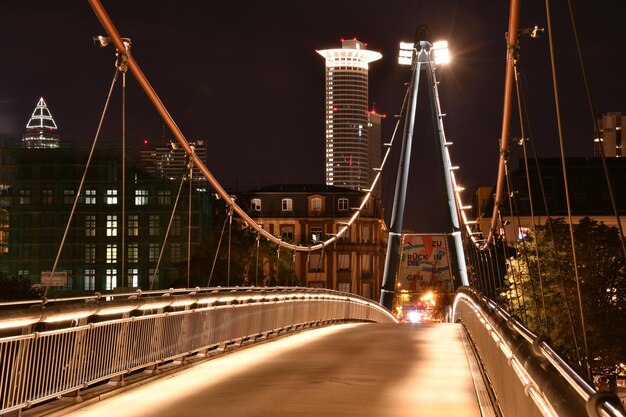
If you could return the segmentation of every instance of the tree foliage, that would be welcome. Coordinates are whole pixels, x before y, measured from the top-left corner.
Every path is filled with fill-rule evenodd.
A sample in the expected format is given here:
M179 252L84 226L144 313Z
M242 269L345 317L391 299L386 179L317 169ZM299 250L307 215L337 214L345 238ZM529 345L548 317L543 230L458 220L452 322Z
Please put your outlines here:
M506 276L507 290L500 295L512 312L518 316L535 332L547 335L556 349L573 363L581 364L585 360L584 335L586 336L591 366L595 373L605 373L621 362L626 362L626 273L626 267L618 229L585 217L573 229L579 280L577 285L571 246L569 227L562 219L552 220L536 229L536 237L531 234L516 244L517 255L508 259ZM537 259L537 246L540 251Z
M9 301L33 299L38 298L38 293L36 288L33 288L32 283L29 279L22 276L13 277L11 276L7 276L0 272L0 301Z
M263 238L257 239L257 234L247 230L233 230L230 235L230 243L228 230L214 229L209 232L208 238L204 241L196 255L192 256L190 271L190 285L203 287L210 286L254 286L299 285L300 282L294 271L292 253L284 249L278 249L276 245ZM179 279L174 285L186 286L187 264L179 264L179 276L184 277Z

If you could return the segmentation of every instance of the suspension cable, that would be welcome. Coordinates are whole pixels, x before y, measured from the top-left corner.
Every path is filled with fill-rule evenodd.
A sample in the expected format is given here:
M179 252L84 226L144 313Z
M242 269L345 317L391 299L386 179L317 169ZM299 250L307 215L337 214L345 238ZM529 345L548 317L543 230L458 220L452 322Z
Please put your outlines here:
M222 229L218 243L212 266L209 276L209 281L208 279L207 287L211 287L211 282L214 270L217 260L219 253L220 248L226 225L230 216L232 215L230 208L229 208L227 217L224 220L223 226Z
M547 220L548 232L552 246L551 247L556 264L559 279L565 303L573 342L575 346L578 362L581 364L580 348L578 342L574 324L572 310L567 292L565 286L565 280L557 247L553 223L550 210L547 201L547 196L544 185L542 172L540 167L540 163L534 142L534 135L527 104L524 84L522 84L520 94L524 111L526 115L529 133L529 141L531 146L532 156L535 162L535 168L537 173L543 205ZM546 317L546 324L548 324L548 317Z
M105 103L93 141L90 151L76 195L72 207L64 232L61 243L56 256L50 275L51 278L55 272L70 228L83 187L86 177L94 152L100 133L114 87L119 73L117 67L115 72ZM43 297L46 298L48 293L49 285L46 285L46 288Z
M193 178L193 159L189 161L189 173L188 179L189 183L188 202L188 217L187 240L187 287L190 288L191 259L191 248L192 226L192 200Z
M122 172L122 192L121 201L122 205L121 216L121 277L121 283L123 288L125 286L127 274L125 270L125 241L126 203L126 72L127 68L120 66L120 72L122 72L122 103L121 107L122 117L122 162L121 166ZM131 283L128 281L128 287L131 287Z
M594 139L600 139L598 122L595 116L595 112L592 97L585 65L581 48L571 0L567 0L570 18L576 46L584 84L589 108L593 123L594 129ZM626 239L621 222L620 216L617 207L612 181L607 166L603 143L602 140L599 144L600 154L602 162L611 202L618 229L620 232L620 241L625 259L626 259Z
M170 216L168 224L164 238L162 244L156 266L154 270L153 275L150 280L150 290L152 290L154 283L159 272L159 268L169 235L171 227L173 220L182 191L182 189L185 179L184 173L181 177L181 181L178 190L177 194Z
M537 237L535 221L533 196L531 184L526 145L526 136L521 94L519 66L519 57L514 63L515 80L517 103L520 127L521 135L521 144L523 153L526 181L529 199L531 219L531 227L533 235L535 238L535 243L534 247L537 260L536 264L540 288L543 318L545 325L545 330L550 331L547 322L547 318L545 302L545 296L543 282L543 277L541 267L540 254L536 238ZM527 263L529 270L529 277L532 283L530 276L530 266L526 252L525 250Z
M569 190L565 157L561 120L559 99L555 63L553 39L551 26L550 5L550 0L545 0L550 50L553 88L558 132L565 193L567 208L569 229L574 271L575 275L583 339L585 354L585 363L587 375L591 381L591 372L588 343L587 341L585 317L583 307L577 258L576 253L570 201Z

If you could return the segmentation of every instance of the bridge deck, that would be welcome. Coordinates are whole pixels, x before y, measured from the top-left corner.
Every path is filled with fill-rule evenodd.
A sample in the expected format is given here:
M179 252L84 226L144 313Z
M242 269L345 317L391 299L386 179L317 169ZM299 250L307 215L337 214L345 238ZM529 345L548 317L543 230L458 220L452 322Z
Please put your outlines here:
M75 411L67 416L134 416L227 416L231 417L274 416L378 416L481 416L470 364L459 326L454 324L420 325L349 324L312 330L230 353Z

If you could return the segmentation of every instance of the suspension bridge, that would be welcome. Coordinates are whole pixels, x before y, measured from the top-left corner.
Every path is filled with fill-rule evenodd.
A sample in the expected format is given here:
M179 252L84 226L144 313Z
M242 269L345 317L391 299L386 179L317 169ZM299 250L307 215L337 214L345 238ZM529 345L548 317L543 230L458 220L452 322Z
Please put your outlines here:
M220 184L196 154L129 51L130 42L122 37L98 0L88 0L118 52L118 69L123 78L130 69L189 159L189 180L196 168L225 203L258 235L289 251L313 254L337 243L364 211L393 146L402 146L379 303L355 294L316 288L286 287L215 287L141 291L3 303L0 318L0 415L42 416L65 415L277 415L361 415L392 416L418 414L438 416L625 416L624 408L616 394L596 389L592 379L589 348L575 249L572 256L578 298L565 301L571 328L578 362L574 365L551 345L541 272L524 282L522 268L541 267L538 254L549 249L535 247L536 263L519 261L534 251L518 245L513 253L504 234L503 205L510 204L509 216L515 222L507 157L514 100L523 109L517 62L519 1L512 0L507 41L507 60L500 156L492 216L484 234L463 203L444 130L444 118L438 96L435 50L424 27L408 49L412 71L400 117L372 184L347 222L340 223L337 233L307 246L282 240L259 225ZM452 229L450 231L456 292L449 313L436 323L417 325L399 322L394 313L397 267L399 262L407 178L417 99L421 87L428 95L441 157ZM567 171L563 161L571 248L575 247L567 187ZM505 289L503 278L508 267L509 277L517 267L517 275ZM612 198L622 247L624 242L618 211ZM402 139L395 136L403 120ZM504 263L517 254L517 263Z

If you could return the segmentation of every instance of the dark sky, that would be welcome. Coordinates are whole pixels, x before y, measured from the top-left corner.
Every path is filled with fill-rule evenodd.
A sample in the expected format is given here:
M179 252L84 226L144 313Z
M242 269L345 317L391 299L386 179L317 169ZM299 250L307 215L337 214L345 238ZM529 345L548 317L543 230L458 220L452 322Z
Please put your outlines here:
M463 198L469 203L474 187L495 183L502 110L508 2L476 0L389 0L221 2L134 0L102 2L122 35L132 39L134 57L187 138L205 138L209 144L208 167L224 186L242 188L280 183L323 183L324 179L324 60L314 50L339 47L341 38L356 37L384 55L370 67L370 100L379 112L389 115L383 134L388 141L410 73L395 63L399 40L412 41L417 25L428 24L435 38L448 39L454 63L439 70L441 101L453 163L462 167L457 173L459 183L467 187ZM40 95L46 99L65 141L88 142L92 141L114 71L114 49L93 47L92 36L105 33L87 1L5 0L0 3L0 136L20 136ZM611 111L626 111L624 3L609 0L573 1L597 115ZM593 129L581 77L565 0L551 1L557 70L567 156L591 156ZM447 214L426 95L421 91L405 225L417 231L445 231ZM559 156L547 35L539 39L521 38L521 62L536 147L541 156ZM163 136L163 123L130 74L127 89L127 135L134 143ZM547 27L544 1L523 1L520 27ZM117 88L102 138L117 142L121 135L120 92ZM385 201L390 201L395 181L394 167L385 170ZM512 136L520 136L516 115L512 127ZM520 149L512 148L512 163L516 166Z

